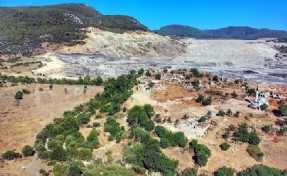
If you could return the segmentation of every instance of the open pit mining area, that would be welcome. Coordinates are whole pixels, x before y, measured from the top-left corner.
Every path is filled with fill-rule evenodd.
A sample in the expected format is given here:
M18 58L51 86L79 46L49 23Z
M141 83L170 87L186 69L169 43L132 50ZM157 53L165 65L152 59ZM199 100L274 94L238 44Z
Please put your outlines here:
M168 57L143 58L145 57L115 57L107 56L99 51L95 53L56 53L55 56L63 62L66 63L62 73L67 77L77 77L86 75L95 76L100 76L107 78L116 76L127 73L131 70L137 70L141 68L150 68L156 70L167 68L168 69L189 68L195 67L201 70L217 74L225 78L234 79L242 79L253 82L279 84L287 85L287 57L279 58L274 56L279 52L273 47L284 44L270 42L263 40L208 40L182 39L181 41L185 47L185 52L177 56L166 58Z

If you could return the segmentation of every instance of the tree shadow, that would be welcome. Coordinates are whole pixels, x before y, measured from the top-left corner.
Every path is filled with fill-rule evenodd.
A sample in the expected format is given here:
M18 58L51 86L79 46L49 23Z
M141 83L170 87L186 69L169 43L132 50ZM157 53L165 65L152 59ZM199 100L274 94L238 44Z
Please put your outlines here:
M277 117L281 117L281 112L278 110L274 110L276 109L272 110L272 113Z

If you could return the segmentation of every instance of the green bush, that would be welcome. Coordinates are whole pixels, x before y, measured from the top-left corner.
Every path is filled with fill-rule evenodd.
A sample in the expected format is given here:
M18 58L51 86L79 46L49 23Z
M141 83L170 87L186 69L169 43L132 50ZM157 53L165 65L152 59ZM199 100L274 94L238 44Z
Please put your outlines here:
M2 154L3 159L7 160L11 160L23 157L21 156L22 155L13 151L6 151L6 152Z
M52 151L51 155L51 159L53 160L62 161L66 161L68 156L67 153L63 148L64 147L58 146Z
M251 157L252 156L256 161L262 161L262 159L264 155L261 151L259 147L255 145L250 144L247 148L247 151Z
M211 105L212 100L209 98L204 99L202 101L202 105L204 106Z
M125 138L126 134L126 133L123 126L119 126L121 125L116 121L116 119L112 117L108 117L104 125L104 130L105 132L109 132L110 133L109 140L117 139L116 140L116 142L120 142L121 140Z
M25 157L34 155L35 151L34 153L34 150L31 146L27 145L25 145L22 150L23 157L24 155Z
M247 125L245 124L241 124L243 125L240 125L238 129L235 131L233 135L234 135L234 139L237 141L248 142L249 144L258 145L260 143L260 139L257 133L254 131L250 133L248 132Z
M279 106L279 110L283 116L287 116L287 105L283 104Z
M151 116L155 115L154 114L154 111L152 106L148 105L144 105L143 107L139 106L135 106L129 111L127 121L129 124L130 125L138 125L145 128L146 130L151 131L152 131L154 127L154 123L151 119L150 121Z
M93 127L100 127L102 125L98 122L94 122L93 125Z
M218 116L225 116L226 114L223 110L219 110L219 112L215 115Z
M99 135L97 131L94 129L90 132L90 133L87 138L86 145L85 147L87 147L91 149L95 149L99 147L100 143L99 142L98 135Z
M198 144L198 141L194 139L193 138L192 143L191 141L189 145L190 147L190 148L194 150L194 154L195 154L193 158L194 158L196 164L198 164L200 166L205 166L207 164L208 160L208 159L211 155L211 150L210 152L209 148L202 144Z
M24 99L23 98L23 93L21 91L17 91L15 95L15 99L18 100Z
M228 167L225 166L220 168L216 171L215 171L214 175L217 176L234 176L236 171L235 170L235 169Z
M182 172L182 176L197 176L197 169L193 168L187 168Z
M240 172L238 175L241 176L282 176L284 175L282 171L278 169L269 167L264 165L254 165L254 166L245 170Z
M22 92L25 94L30 94L31 92L30 91L26 89L22 89Z
M270 125L266 125L262 127L261 130L266 133L269 133L271 130L272 129Z
M232 146L228 143L226 142L224 142L221 144L220 145L221 150L226 151Z
M81 148L80 150L79 148L78 155L79 159L84 160L91 160L93 155L92 154L91 150L86 148Z
M165 148L171 146L176 147L174 146L185 147L187 145L188 141L188 140L185 136L183 132L179 132L173 133L172 131L168 130L162 126L156 126L155 131L156 135L161 138L161 146Z
M78 115L77 118L80 124L85 124L89 123L91 116L91 115L83 113L82 113Z
M264 104L260 106L260 109L263 110L267 110L268 109L268 105L264 103Z

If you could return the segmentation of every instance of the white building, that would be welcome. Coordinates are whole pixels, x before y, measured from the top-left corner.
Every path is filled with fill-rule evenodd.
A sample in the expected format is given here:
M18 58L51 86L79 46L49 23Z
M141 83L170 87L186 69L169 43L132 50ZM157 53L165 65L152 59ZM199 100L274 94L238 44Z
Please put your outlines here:
M266 97L268 97L268 94L265 92L259 92L259 90L258 85L256 91L256 96L255 100L251 103L251 107L255 109L259 109L263 104L269 105L268 101L267 101Z

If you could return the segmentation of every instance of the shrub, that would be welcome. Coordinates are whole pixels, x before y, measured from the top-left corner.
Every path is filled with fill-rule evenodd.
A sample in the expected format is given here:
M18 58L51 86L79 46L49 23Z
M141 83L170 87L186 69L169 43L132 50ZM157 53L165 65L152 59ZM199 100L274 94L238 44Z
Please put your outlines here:
M163 149L171 146L171 145L168 139L166 138L161 138L160 143L161 148L163 148Z
M243 171L238 174L240 176L282 176L284 175L283 172L278 169L269 167L264 165L254 165L254 166Z
M226 113L229 117L231 117L233 112L232 111L231 109L228 109Z
M221 144L220 145L221 150L226 151L232 146L228 143L226 142L224 142Z
M11 160L23 157L21 156L22 155L13 151L6 151L6 152L2 154L3 159L7 160Z
M202 101L202 105L204 106L211 105L212 100L209 98L204 99Z
M200 103L204 100L204 96L200 94L199 94L196 100L196 102Z
M247 151L251 157L252 156L256 161L262 161L262 159L264 155L261 151L259 147L255 145L250 144L247 148Z
M81 148L83 149L79 149L78 154L79 159L84 160L88 160L92 159L92 154L91 150L86 148Z
M161 138L161 146L167 148L165 147L174 146L185 147L188 141L188 140L185 136L183 132L179 132L173 133L172 131L168 130L165 128L161 126L156 126L155 131L156 135Z
M200 166L205 166L207 164L208 160L208 159L211 155L211 150L210 152L209 148L202 144L198 144L198 141L194 139L194 140L191 141L189 145L191 149L193 149L195 154L193 158L194 158L195 162Z
M250 133L249 136L249 142L248 140L249 144L258 145L260 143L260 139L258 135L255 131L254 131Z
M116 139L117 142L120 142L125 136L125 131L123 125L122 128L118 122L117 122L115 118L109 117L108 117L104 125L104 130L105 132L109 132L110 133L109 140L112 141L114 139Z
M67 152L62 148L64 147L58 146L52 151L51 155L51 159L54 160L61 161L65 161L67 158Z
M15 95L15 99L18 100L23 99L23 93L21 91L17 91Z
M283 127L285 128L281 128L278 132L278 135L281 136L285 135L287 131L287 127Z
M287 105L283 104L279 106L279 110L283 116L287 116Z
M271 130L272 129L270 125L266 125L262 127L261 130L266 133L269 133Z
M25 157L34 155L35 152L34 151L32 147L28 145L25 145L22 150L23 157L24 155Z
M161 80L161 74L159 73L157 73L155 77L156 80Z
M85 124L89 123L91 116L88 114L86 114L82 113L78 115L77 118L80 124Z
M200 117L201 118L197 121L199 122L203 122L206 121L206 117L204 116Z
M182 172L182 176L196 176L197 174L197 169L193 168L187 168Z
M216 171L215 171L214 175L217 176L234 176L235 174L235 169L228 167L225 166L220 168Z
M264 104L260 106L260 109L263 110L267 110L268 109L268 105L264 103Z
M25 94L30 94L31 92L30 91L26 89L22 89L22 92Z
M240 113L241 112L237 111L236 112L234 115L235 117L239 117Z
M238 141L247 142L250 144L257 145L260 143L260 139L257 133L254 131L250 133L249 133L247 129L247 125L245 124L243 124L239 126L239 128L235 131L233 135L234 135L234 139Z
M146 169L142 167L138 166L133 166L132 168L135 173L143 175L146 173Z
M238 96L236 92L234 90L231 94L233 98L236 98Z
M100 125L100 123L98 122L94 122L93 125L93 127L99 127Z
M215 115L218 116L225 116L226 113L222 110L218 110L220 111Z
M87 138L87 144L89 148L93 149L98 148L100 144L99 141L98 137L98 133L94 128L90 133Z

